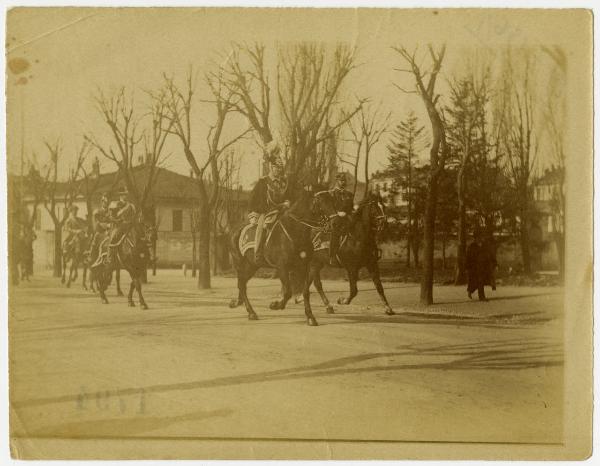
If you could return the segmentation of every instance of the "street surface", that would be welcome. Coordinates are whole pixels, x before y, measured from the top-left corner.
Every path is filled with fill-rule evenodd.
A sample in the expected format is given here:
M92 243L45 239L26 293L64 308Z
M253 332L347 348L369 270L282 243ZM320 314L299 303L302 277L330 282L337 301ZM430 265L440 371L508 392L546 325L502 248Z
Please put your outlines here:
M143 290L150 309L128 308L125 297L116 298L114 287L109 290L110 305L102 305L97 295L82 290L78 282L69 290L48 275L39 274L11 291L10 332L11 433L13 437L59 438L253 438L478 442L561 443L562 435L563 341L562 288L501 288L489 294L491 302L469 301L463 287L437 287L433 293L439 304L426 308L418 307L418 284L385 283L388 298L398 316L385 316L371 281L359 281L359 294L351 306L336 305L336 314L327 315L316 293L311 295L318 327L306 326L302 304L290 304L285 311L268 311L268 303L278 295L278 281L258 278L249 282L249 295L260 320L248 321L244 308L230 309L227 302L237 295L234 278L215 278L213 291L197 291L194 279L177 271L160 271ZM345 281L324 281L324 289L335 299L348 288ZM122 275L123 290L127 291L130 277Z

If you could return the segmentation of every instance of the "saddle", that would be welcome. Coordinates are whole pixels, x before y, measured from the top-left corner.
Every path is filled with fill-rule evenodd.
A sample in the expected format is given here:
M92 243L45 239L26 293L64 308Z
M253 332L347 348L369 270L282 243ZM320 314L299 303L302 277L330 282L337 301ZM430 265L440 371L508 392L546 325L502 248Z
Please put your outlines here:
M243 227L240 233L238 245L241 255L243 255L250 249L255 249L255 245L257 225L250 223ZM265 218L263 235L266 235L264 244L267 245L274 227L279 217L279 210L273 210L265 215Z
M124 233L116 243L109 244L110 237L105 237L100 243L98 247L98 256L95 261L90 267L93 268L103 264L106 264L108 259L108 251L109 247L117 247L121 245L126 237L128 233ZM117 257L119 257L118 250L117 252Z

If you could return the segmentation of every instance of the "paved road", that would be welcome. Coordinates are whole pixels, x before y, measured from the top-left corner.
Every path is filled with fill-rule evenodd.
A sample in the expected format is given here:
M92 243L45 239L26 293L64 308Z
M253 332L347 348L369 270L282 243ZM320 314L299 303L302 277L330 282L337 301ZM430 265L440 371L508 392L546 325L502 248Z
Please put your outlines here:
M418 286L409 284L387 283L388 296L398 315L385 317L371 283L359 282L359 296L351 306L337 306L335 315L326 315L321 305L314 305L320 327L305 326L301 304L282 311L266 310L268 302L277 295L278 285L274 280L257 279L250 282L250 293L260 320L248 322L243 309L229 309L226 302L235 295L233 279L216 279L214 290L199 293L192 278L184 279L178 271L161 272L145 289L150 311L127 307L124 298L112 297L110 305L101 305L97 297L78 288L65 289L48 276L35 276L33 282L12 290L10 315L11 425L15 437L113 438L120 436L164 438L243 438L419 440L487 442L561 442L563 349L562 289L554 288L500 288L488 304L468 300L462 288L438 287L434 294L440 304L425 309L417 306ZM346 282L325 282L333 297L346 289Z

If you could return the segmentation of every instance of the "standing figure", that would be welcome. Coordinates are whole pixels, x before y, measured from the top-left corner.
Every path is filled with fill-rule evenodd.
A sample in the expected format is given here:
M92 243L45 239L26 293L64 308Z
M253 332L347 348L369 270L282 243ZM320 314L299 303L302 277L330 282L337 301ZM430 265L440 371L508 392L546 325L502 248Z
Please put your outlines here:
M134 204L129 201L128 190L125 188L119 192L119 200L109 206L110 213L109 218L112 225L108 247L108 255L107 260L109 265L115 265L116 249L124 235L127 233L135 221L136 211Z
M467 290L469 299L472 299L472 294L476 289L478 293L478 299L481 301L487 301L484 288L487 285L492 285L495 290L495 284L493 278L493 270L496 265L495 256L489 244L484 241L480 230L474 231L474 240L468 247L466 253L466 264L468 279L468 285Z
M251 194L249 202L249 208L250 212L249 217L250 222L257 225L255 240L255 261L260 264L264 262L264 228L266 215L275 210L286 208L290 206L288 181L285 175L283 163L280 157L281 150L279 144L272 142L267 146L266 153L266 157L269 162L270 166L269 174L259 179Z
M329 263L333 266L339 266L340 264L337 255L339 249L340 237L348 230L349 222L349 217L353 210L353 193L346 189L347 184L346 175L344 172L336 174L336 184L330 191L338 216L333 220L329 252Z

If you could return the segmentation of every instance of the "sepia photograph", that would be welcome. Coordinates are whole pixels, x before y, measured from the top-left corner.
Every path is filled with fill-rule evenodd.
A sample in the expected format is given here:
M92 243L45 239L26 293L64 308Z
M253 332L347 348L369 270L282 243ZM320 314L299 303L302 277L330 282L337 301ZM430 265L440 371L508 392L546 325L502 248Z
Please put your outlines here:
M12 458L46 460L194 459L385 460L422 459L584 460L592 454L593 100L593 18L590 9L230 8L15 7L6 11L6 211L8 315L9 444Z

